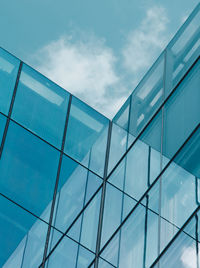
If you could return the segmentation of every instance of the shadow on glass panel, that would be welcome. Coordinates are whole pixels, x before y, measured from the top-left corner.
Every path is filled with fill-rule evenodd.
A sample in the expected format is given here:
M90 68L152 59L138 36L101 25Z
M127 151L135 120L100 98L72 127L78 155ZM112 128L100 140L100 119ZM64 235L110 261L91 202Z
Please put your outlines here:
M1 48L0 49L0 111L7 115L9 110L11 100L17 77L20 61L16 58Z

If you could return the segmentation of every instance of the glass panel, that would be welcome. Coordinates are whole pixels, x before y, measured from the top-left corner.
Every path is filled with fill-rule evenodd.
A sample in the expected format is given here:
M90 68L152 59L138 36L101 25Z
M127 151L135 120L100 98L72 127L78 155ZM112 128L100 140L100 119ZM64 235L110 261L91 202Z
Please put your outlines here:
M105 248L101 254L102 259L103 258L110 263L115 266L118 267L119 259L119 246L121 235L120 231L119 233L118 231L117 234L116 234Z
M84 103L73 97L71 107L66 139L65 148L65 152L71 156L75 159L82 163L87 167L90 166L93 171L98 172L98 174L102 176L104 167L106 147L107 141L107 129L109 120L88 106ZM93 160L91 165L90 165L91 159L95 158L96 159L98 155L100 155L97 167ZM101 145L101 146L94 145L97 143L99 144L99 140ZM101 142L103 139L103 145Z
M128 134L125 130L113 123L112 126L111 142L110 147L109 159L108 170L108 175L110 172L114 167L120 159L125 152L127 148L127 140Z
M190 134L195 127L199 124L200 120L200 107L199 103L200 97L200 89L199 91L200 83L200 60L193 68L171 97L165 106L164 121L164 129L163 154L170 159L179 148Z
M78 245L78 244L69 238L65 236L53 252L52 254L49 258L47 267L49 268L62 267L66 267L75 268L77 255Z
M85 246L89 249L95 252L96 246L97 231L98 227L99 217L100 204L101 198L101 192L103 191L99 191L94 198L87 208L84 210L83 215L83 219L81 228L81 232L80 243Z
M19 60L1 48L0 49L0 111L7 115L9 110L10 104L12 97L17 77L18 70L20 62Z
M64 90L58 86L36 71L26 65L23 65L22 71L18 87L15 101L13 109L12 118L57 147L60 148L63 136L63 132L65 123L67 109L69 97L69 93Z
M49 204L52 200L58 166L59 152L50 146L16 124L12 122L10 122L6 139L0 163L0 172L1 176L0 181L0 192L4 194L29 210L39 216L43 216L42 214L46 213Z
M198 268L197 263L198 265L197 258L196 243L194 237L195 239L195 235L196 223L195 218L193 218L189 223L186 228L182 231L176 239L161 258L159 262L159 267L162 268L166 268L164 267L171 268L177 267L184 268ZM153 267L157 267L157 264L153 266Z
M99 257L99 262L98 267L101 268L109 268L116 267L110 264L106 261L100 258Z
M75 219L86 203L91 197L100 185L101 181L97 176L90 172L85 168L79 165L68 157L63 154L63 157L58 188L57 195L57 208L55 211L55 224L54 222L55 227L64 232L65 232L73 221ZM80 233L77 233L78 238Z
M193 12L185 23L170 43L167 49L167 53L166 84L166 97L170 93L173 88L179 81L190 67L200 54L200 39L199 35L200 27L200 4Z
M161 215L176 226L181 227L197 206L199 202L196 200L197 186L194 174L198 176L199 175L200 167L199 163L200 149L199 143L200 137L200 132L199 128L193 135L187 143L182 150L164 173L162 177L162 202ZM162 235L162 240L161 242L162 248L168 243L169 239L173 237L174 233L177 231L175 227L168 229L165 225L161 226Z
M122 106L115 116L112 121L125 130L128 131L129 123L128 125L129 119L129 113L130 105L131 95Z
M0 253L0 266L5 268L22 267L28 267L33 268L38 266L42 260L47 229L47 225L43 222L37 219L27 212L5 198L0 195L0 228L1 232ZM31 247L31 253L30 250L30 245Z
M94 258L95 255L68 237L65 236L58 245L48 259L46 267L51 268L60 267L81 268L87 268ZM56 232L55 229L54 232Z
M148 170L148 160L149 148L146 144L139 140L134 144L134 145L132 149L129 152L127 156L126 174L125 183L125 192L127 193L138 200L140 198L147 188Z
M128 221L124 225L122 228L121 236L120 251L120 256L119 267L121 268L125 267L129 268L136 267L143 267L144 242L145 213L145 209L143 206L139 205L136 209L134 214L132 214Z
M104 208L103 221L102 233L101 240L101 247L104 246L104 245L114 232L120 224L121 220L122 212L122 192L118 190L114 187L107 183L106 188L106 192Z
M163 100L163 83L164 61L164 54L161 55L153 66L137 87L133 92L132 97L130 120L129 132L133 135L137 137L137 136L151 118L161 104Z
M95 255L83 247L79 245L79 247L77 259L77 264L76 268L88 268L89 265L93 259L94 259Z

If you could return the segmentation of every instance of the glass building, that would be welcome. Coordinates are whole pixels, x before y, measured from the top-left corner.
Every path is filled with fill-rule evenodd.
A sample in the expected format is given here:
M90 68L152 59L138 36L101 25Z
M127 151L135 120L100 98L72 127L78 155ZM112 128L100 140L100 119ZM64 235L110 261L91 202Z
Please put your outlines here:
M171 41L121 108L112 121L102 115L3 49L0 50L0 268L34 268L38 267L55 268L107 268L112 267L127 268L162 267L200 268L200 141L200 3Z

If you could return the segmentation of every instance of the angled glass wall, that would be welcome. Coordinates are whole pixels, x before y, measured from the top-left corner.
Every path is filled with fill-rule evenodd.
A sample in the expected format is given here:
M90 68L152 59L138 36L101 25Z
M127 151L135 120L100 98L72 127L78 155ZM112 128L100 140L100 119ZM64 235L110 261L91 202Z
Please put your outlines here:
M200 112L199 108L200 98L200 34L200 6L199 4L119 111L112 122L102 115L3 49L0 49L0 202L0 266L5 268L18 267L46 268L51 267L93 268L120 267L180 267L187 264L187 256L192 256L194 268L199 267L198 230L198 213L200 198Z

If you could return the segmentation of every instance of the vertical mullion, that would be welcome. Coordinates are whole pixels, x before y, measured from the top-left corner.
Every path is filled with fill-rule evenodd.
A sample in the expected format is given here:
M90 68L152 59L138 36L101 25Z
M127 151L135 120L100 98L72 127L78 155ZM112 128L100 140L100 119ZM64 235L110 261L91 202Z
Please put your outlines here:
M162 176L161 174L159 181L159 204L158 213L159 211L158 220L158 255L159 257L161 246L161 211L162 187ZM161 121L162 119L161 126L161 140L160 157L160 172L162 171L163 161L163 145L164 127L164 113L165 105L163 105L161 109L162 115ZM165 97L167 85L166 83L167 75L167 49L165 49L164 56L164 62L163 81L163 102L165 101ZM158 268L160 267L159 262L158 263Z
M103 222L103 216L105 200L106 186L106 182L108 169L108 165L110 149L111 138L112 128L112 123L113 122L109 121L108 134L105 159L104 173L102 190L101 197L100 207L99 216L98 228L97 232L96 251L95 257L94 268L97 268L98 266L98 259L100 248L101 238Z
M9 124L11 115L12 113L14 103L17 91L17 89L19 82L20 77L23 63L24 62L20 61L18 72L15 85L11 101L9 110L7 119L4 131L2 140L0 148L0 160L2 155L4 145L5 143L6 136L7 134Z
M57 190L59 181L60 174L62 161L64 148L65 144L67 130L69 118L70 111L72 99L72 95L70 94L67 111L66 118L63 135L61 150L60 155L58 167L56 179L53 196L51 208L49 220L49 223L47 232L45 245L43 257L42 264L42 268L44 268L47 254L49 241L50 237L52 221L53 221L54 210L56 201Z
M125 157L124 174L123 188L122 197L122 202L121 213L120 224L122 223L123 217L124 203L125 187L126 181L127 161L127 156L128 158L127 154ZM120 227L119 234L118 250L117 263L117 267L119 267L120 256L120 252L121 238L121 229ZM126 151L128 147L129 130L130 122L130 108L129 110L129 120L127 134L126 147ZM131 106L130 107L131 109Z
M195 231L195 235L196 241L195 240L196 244L196 254L197 261L196 265L197 263L197 268L199 268L199 244L198 229L198 216L196 213L195 217L196 221Z
M79 255L80 248L81 238L82 232L83 220L85 211L84 209L81 215L81 222L80 227L79 242L77 252L76 261L75 268L77 268ZM87 175L85 189L83 204L83 208L84 208L86 199L87 191L89 176L89 170L87 170ZM91 156L92 149L90 149L89 158L88 168L90 166Z
M147 236L148 220L148 209L149 199L149 195L147 195L146 198L146 204L145 217L145 221L144 236L144 247L143 262L143 267L145 268L146 266L146 257L147 241Z

